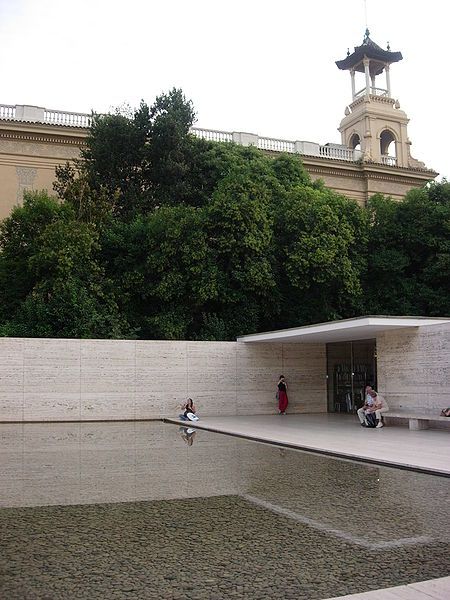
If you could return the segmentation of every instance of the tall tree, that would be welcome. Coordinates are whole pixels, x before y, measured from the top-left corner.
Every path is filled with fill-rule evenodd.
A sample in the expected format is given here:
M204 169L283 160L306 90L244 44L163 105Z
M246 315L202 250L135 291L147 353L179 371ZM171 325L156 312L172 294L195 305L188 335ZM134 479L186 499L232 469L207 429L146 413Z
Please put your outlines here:
M12 216L3 223L1 233L0 271L3 277L8 274L8 285L2 286L10 313L3 313L2 335L49 337L122 337L132 333L125 319L119 314L112 287L97 259L99 247L98 234L92 226L75 221L72 207L61 205L42 194L26 197L24 206L14 211Z
M275 225L278 292L280 296L279 312L276 318L277 326L291 326L352 316L356 313L361 303L362 289L360 280L365 268L367 232L367 222L364 211L355 202L319 186L297 186L287 193L277 215Z
M32 258L39 250L40 237L48 226L54 223L71 221L74 217L74 212L69 205L59 203L45 193L33 193L27 192L24 196L23 206L15 207L9 217L0 223L0 323L14 315L20 305L32 290L38 281L37 275L30 267L30 262Z
M369 242L369 261L366 281L367 297L367 310L375 314L426 315L445 315L450 313L450 184L446 182L430 184L422 189L410 191L401 203L377 194L370 200L368 208L371 224Z

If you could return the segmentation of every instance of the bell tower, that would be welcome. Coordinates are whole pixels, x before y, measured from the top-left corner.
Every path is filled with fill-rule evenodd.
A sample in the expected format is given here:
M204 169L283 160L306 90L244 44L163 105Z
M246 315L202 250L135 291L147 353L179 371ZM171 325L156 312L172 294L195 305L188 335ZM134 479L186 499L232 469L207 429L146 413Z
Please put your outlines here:
M424 168L424 164L412 158L410 152L410 142L407 133L408 118L404 111L400 110L400 103L392 97L390 71L390 65L403 59L401 52L390 52L389 43L385 51L368 37L370 33L367 28L362 45L355 47L352 54L348 51L345 59L336 62L337 67L342 70L349 70L351 79L352 101L345 109L345 116L339 127L343 145L351 149L360 149L363 161L408 168ZM385 87L379 87L377 77L385 74L380 83ZM356 84L359 79L363 87Z

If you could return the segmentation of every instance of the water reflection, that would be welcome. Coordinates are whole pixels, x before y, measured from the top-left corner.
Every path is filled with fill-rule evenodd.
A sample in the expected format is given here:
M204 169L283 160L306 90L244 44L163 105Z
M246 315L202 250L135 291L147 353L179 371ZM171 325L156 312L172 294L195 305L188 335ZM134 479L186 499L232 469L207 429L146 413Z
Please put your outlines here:
M195 429L191 428L183 427L179 427L179 431L183 440L188 446L192 446L197 432Z
M4 565L9 557L4 597L86 597L69 590L68 585L88 585L88 597L175 598L227 598L231 595L249 598L317 598L384 587L446 575L450 533L447 511L450 479L333 459L158 422L130 423L97 423L1 425L0 522L8 533L4 538ZM35 556L41 556L56 588L51 588ZM366 578L368 560L377 565L378 577ZM94 569L95 578L85 574Z

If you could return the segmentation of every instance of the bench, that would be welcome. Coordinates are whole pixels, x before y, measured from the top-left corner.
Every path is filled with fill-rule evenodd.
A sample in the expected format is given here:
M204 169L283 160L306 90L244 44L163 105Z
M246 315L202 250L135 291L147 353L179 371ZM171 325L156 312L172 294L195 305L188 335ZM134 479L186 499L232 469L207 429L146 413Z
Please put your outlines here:
M389 411L383 414L383 418L390 419L405 419L409 421L409 429L414 431L428 429L430 422L437 422L441 421L450 423L450 417L446 417L433 414L422 414L403 411Z

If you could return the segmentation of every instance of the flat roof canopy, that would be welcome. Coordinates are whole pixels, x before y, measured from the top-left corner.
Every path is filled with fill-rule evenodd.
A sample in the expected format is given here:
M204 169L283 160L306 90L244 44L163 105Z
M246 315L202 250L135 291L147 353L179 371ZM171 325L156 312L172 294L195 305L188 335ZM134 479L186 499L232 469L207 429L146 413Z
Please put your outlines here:
M450 326L450 318L406 317L374 316L366 316L355 318L323 323L300 327L248 335L238 337L237 341L246 343L253 342L306 343L326 343L376 338L379 333L396 329L413 328L448 323Z

